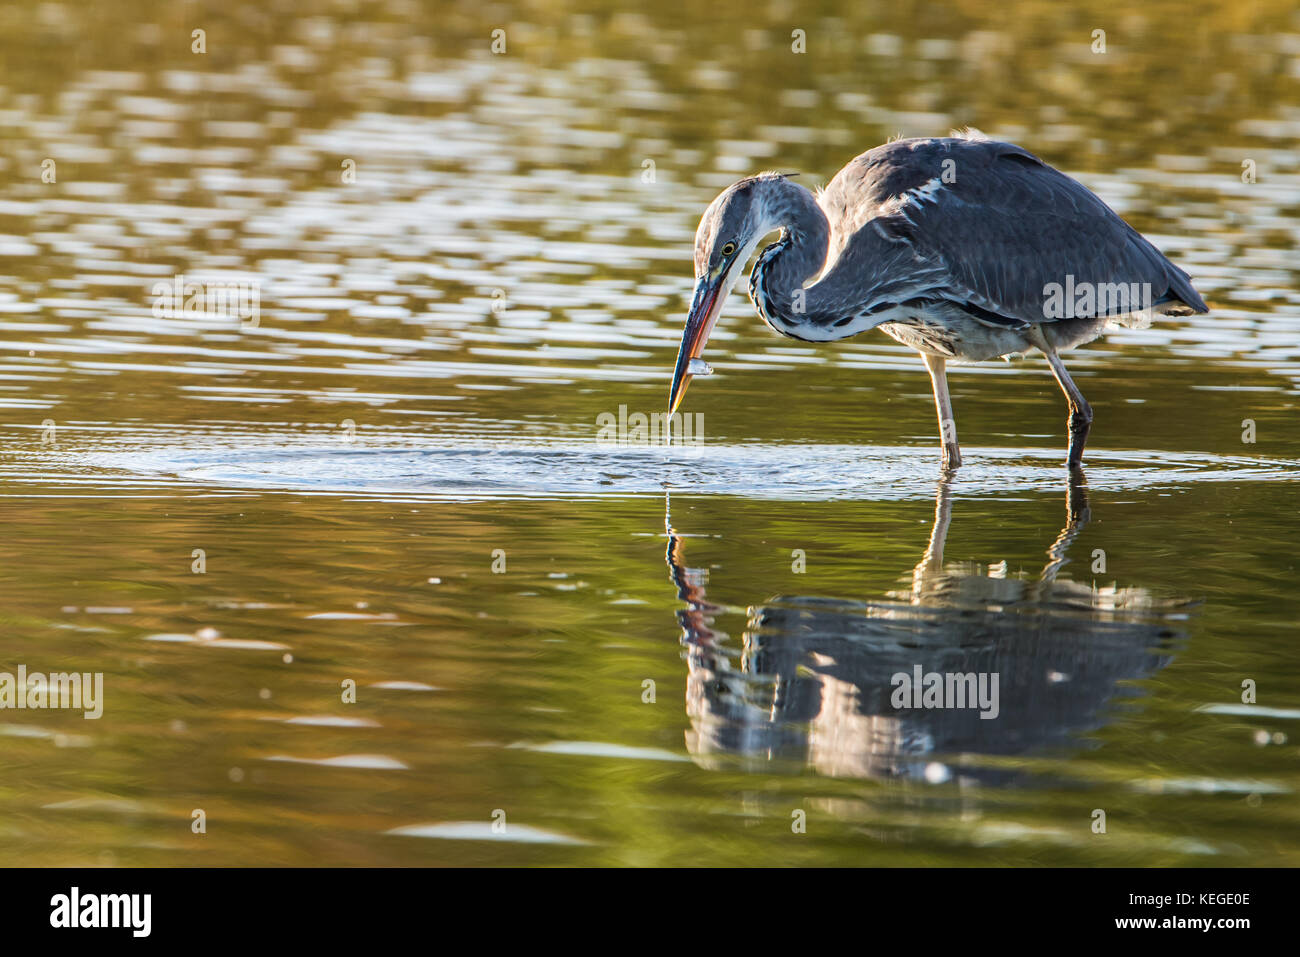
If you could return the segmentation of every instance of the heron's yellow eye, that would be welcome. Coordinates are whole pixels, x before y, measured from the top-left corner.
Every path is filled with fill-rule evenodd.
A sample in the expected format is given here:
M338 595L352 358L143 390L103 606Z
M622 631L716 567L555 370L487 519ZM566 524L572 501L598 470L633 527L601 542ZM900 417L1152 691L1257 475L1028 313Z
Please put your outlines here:
M735 242L728 242L721 248L721 254L725 257L731 256L737 248Z

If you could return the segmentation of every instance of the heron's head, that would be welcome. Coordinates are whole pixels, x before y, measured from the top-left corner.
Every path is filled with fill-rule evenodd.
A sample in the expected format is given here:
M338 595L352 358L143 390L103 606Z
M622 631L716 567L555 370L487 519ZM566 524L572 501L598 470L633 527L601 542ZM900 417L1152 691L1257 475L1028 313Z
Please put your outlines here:
M781 225L772 215L768 198L774 186L785 181L786 174L762 174L736 183L724 190L707 208L697 229L694 252L696 284L678 355L670 394L669 415L675 412L692 378L689 369L692 360L700 357L728 295L742 274L744 266L764 235Z

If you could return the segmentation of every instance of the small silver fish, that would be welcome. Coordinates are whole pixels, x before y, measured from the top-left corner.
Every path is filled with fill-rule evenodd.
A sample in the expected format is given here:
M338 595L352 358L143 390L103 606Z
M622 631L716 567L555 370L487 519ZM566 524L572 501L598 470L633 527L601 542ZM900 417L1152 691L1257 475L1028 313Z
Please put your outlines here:
M692 358L689 363L686 373L693 376L707 376L713 374L713 369L708 363L699 358Z

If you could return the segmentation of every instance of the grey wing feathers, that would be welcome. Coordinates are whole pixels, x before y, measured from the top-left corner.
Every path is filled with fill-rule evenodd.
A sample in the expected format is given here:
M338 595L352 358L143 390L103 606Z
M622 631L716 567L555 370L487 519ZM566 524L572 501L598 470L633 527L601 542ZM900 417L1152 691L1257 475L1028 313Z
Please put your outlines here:
M842 248L831 250L845 263L865 260L870 246L879 257L883 239L910 252L914 279L924 286L938 272L945 277L933 292L970 304L981 321L1017 325L1054 318L1044 313L1047 284L1114 284L1147 284L1152 301L1177 299L1198 313L1208 310L1185 274L1086 188L1015 145L980 139L901 140L859 156L829 185L822 199Z

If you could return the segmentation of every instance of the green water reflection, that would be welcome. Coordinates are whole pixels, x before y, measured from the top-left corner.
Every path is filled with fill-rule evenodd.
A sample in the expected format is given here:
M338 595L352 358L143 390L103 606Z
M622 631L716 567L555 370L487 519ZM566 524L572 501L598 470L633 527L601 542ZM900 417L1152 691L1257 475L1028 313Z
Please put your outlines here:
M0 519L0 669L103 671L106 713L0 710L0 864L1297 864L1296 466L1300 346L1300 24L1293 4L947 3L416 3L179 3L13 4L0 11ZM939 489L929 383L917 358L879 334L824 347L775 338L736 293L708 347L717 375L694 385L685 408L704 417L701 457L597 449L598 415L661 409L691 284L690 243L702 208L724 184L758 169L800 170L813 187L872 144L969 125L1022 144L1084 181L1191 273L1213 312L1109 337L1068 359L1096 413L1086 505L1054 464L1064 447L1064 403L1043 362L992 363L949 376L970 469ZM891 673L911 663L1003 673L1003 716L890 719L879 706ZM179 275L255 282L261 321L154 313L151 287ZM1258 711L1241 706L1242 682L1256 683Z

